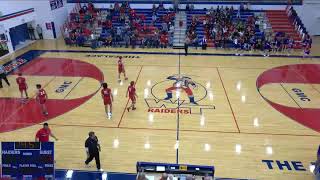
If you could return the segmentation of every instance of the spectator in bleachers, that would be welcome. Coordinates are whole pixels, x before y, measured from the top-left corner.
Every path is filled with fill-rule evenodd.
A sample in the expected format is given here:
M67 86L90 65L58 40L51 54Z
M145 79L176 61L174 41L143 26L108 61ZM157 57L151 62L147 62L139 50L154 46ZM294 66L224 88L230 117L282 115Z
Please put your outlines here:
M121 47L120 41L122 40L121 36L122 38L122 28L121 27L117 27L116 34L114 40L115 38L115 46L120 46Z
M111 47L112 45L112 39L113 41L111 34L109 34L106 39L105 42L105 46L107 47Z
M138 172L136 178L136 180L148 180L148 178L146 178L146 174L143 172Z
M190 44L190 40L188 36L186 36L185 43L184 42L185 56L189 55L188 54L188 48Z
M153 14L157 12L157 8L155 4L153 4L152 9Z
M160 2L159 7L158 5L158 10L163 11L161 10L165 10L163 3L164 2Z
M172 39L173 33L173 22L175 14L169 10L162 16L157 16L156 11L154 14L152 23L146 20L146 14L137 14L135 10L130 8L129 4L125 2L121 4L121 7L116 3L107 10L100 10L101 14L96 12L100 11L95 9L89 3L87 8L81 10L81 14L79 13L70 14L70 21L71 21L67 27L70 28L70 31L74 31L74 38L79 40L78 42L83 42L80 40L84 37L84 41L90 41L88 37L89 37L92 32L102 32L99 36L99 42L101 39L104 45L107 39L112 38L112 45L117 47L121 40L127 45L134 45L135 41L144 42L143 44L149 44L153 47L159 47L160 43L160 39L162 32L166 34L167 38L166 46L170 45ZM162 25L161 33L157 31L159 29L154 26L158 26L157 20ZM118 26L121 27L122 32L120 33ZM151 37L146 36L147 34L151 34ZM166 10L160 6L161 7L156 10L161 9ZM86 44L90 44L92 42L85 42ZM96 30L101 27L102 30ZM79 37L80 33L83 36ZM110 46L110 43L107 44ZM124 34L128 34L127 36Z
M162 26L161 24L162 28L162 32L166 33L168 30L168 24L166 22L162 22Z
M211 178L207 173L202 179L203 180L212 180L212 176Z
M195 177L189 174L188 174L186 178L186 180L195 180Z
M124 39L125 43L125 47L128 48L130 43L130 36L128 30L126 34L125 32Z
M163 48L167 48L168 44L168 37L166 33L162 33L160 36L160 47Z
M202 40L201 41L202 50L206 50L207 48L207 40L206 36L203 36Z
M80 16L81 14L85 14L87 10L87 6L85 5L81 7L79 11Z
M190 9L189 3L187 4L186 5L186 11L189 11Z
M155 12L153 12L152 19L152 23L155 24L157 20L157 16Z
M163 173L160 179L158 180L167 180L168 178L168 174L167 173Z
M194 5L192 4L191 3L190 8L191 11L194 10Z

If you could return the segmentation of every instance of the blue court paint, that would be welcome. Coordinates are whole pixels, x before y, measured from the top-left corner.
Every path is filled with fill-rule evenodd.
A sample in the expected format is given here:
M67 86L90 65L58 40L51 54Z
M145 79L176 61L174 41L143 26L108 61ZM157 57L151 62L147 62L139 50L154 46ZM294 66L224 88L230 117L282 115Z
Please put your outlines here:
M302 162L298 161L293 161L291 162L293 166L296 171L306 171L306 170L303 165Z
M278 160L276 160L276 162L278 166L278 167L280 170L284 170L286 167L286 169L291 171L292 169L288 161L284 161L282 162Z
M278 160L262 160L263 164L264 162L265 164L269 170L274 169L281 170L281 171L285 170L294 171L306 171L306 169L302 163L301 161L290 161L286 160L282 161ZM314 164L314 162L309 163L312 164Z
M273 169L272 163L275 161L272 160L262 160L263 163L267 163L266 164L269 169Z

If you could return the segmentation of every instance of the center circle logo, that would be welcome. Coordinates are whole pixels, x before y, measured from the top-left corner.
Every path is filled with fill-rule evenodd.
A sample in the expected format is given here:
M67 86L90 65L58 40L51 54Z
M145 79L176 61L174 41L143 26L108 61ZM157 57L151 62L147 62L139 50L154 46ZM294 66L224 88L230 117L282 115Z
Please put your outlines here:
M205 87L199 83L193 80L190 76L186 75L173 75L168 77L167 76L166 80L156 83L151 89L151 93L154 98L160 101L163 101L168 103L184 105L188 104L193 105L198 105L199 102L206 98L207 94L207 91Z

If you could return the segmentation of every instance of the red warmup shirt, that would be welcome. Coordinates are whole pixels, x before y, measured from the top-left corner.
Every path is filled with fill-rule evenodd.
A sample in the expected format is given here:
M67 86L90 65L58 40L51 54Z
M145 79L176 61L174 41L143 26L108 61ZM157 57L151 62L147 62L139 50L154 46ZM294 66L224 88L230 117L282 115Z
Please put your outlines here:
M27 85L26 84L26 79L23 77L18 77L17 76L16 81L19 87L19 89L26 89Z
M49 140L49 135L51 134L51 130L49 128L47 129L43 128L39 130L38 131L36 134L37 139L38 138L40 142L48 142Z
M103 97L104 101L111 101L111 89L109 88L105 89L103 89L102 88L101 93Z
M136 91L135 87L130 85L128 88L129 96L130 98L135 97L135 93Z
M40 100L45 99L46 99L46 91L43 89L41 89L39 90L37 95Z

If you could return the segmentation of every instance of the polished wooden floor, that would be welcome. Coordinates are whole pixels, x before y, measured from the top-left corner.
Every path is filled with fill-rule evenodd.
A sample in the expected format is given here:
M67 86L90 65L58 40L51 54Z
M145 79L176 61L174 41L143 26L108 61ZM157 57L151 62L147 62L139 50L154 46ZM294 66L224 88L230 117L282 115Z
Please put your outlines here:
M54 133L60 139L55 143L56 153L56 167L66 169L70 168L86 170L95 170L94 166L88 169L84 165L85 156L84 143L89 131L95 131L100 140L102 150L101 154L102 168L108 171L119 172L135 172L135 162L142 161L176 163L177 113L148 112L149 106L157 106L155 99L160 99L166 97L165 90L170 84L166 81L166 77L179 73L179 57L181 65L180 73L192 78L199 85L193 92L196 100L203 99L197 103L203 108L203 115L199 114L201 108L187 103L187 97L181 91L181 98L186 100L184 105L191 109L192 114L181 114L179 118L179 153L178 157L179 163L206 165L215 165L217 177L264 179L313 179L313 175L309 170L309 164L315 160L320 136L318 132L300 124L273 108L260 94L271 101L291 107L319 108L320 94L316 89L320 86L315 84L313 89L306 84L281 83L281 85L274 83L263 86L258 93L256 83L260 74L275 67L293 64L319 64L319 59L283 58L271 58L236 56L190 56L142 54L130 54L130 52L176 52L180 50L114 49L105 48L98 51L122 51L121 55L139 56L139 58L125 59L126 70L130 80L137 81L137 90L138 98L136 111L126 112L127 101L125 94L129 81L117 83L117 58L111 56L120 55L116 53L72 52L45 52L40 58L60 58L78 60L92 64L103 72L105 81L111 86L115 98L113 116L110 121L106 118L102 101L99 91L85 103L73 110L47 121ZM90 78L68 77L56 77L53 81L50 77L38 76L27 77L29 84L44 83L50 98L55 99L65 98L70 99L81 97L93 93L99 89L99 82ZM33 141L36 131L41 128L41 124L31 126L0 134L0 141ZM87 48L66 47L61 40L55 41L38 41L30 46L3 60L4 62L31 49L50 50L91 50ZM0 97L20 97L14 81L17 76L11 75L8 79L14 84L10 88L6 87L0 90ZM299 88L313 100L309 103L303 102L297 106L295 102L300 100L289 90L293 88ZM55 91L63 81L69 81L76 82L64 93L58 95ZM276 160L283 162L288 161L292 170L279 170ZM300 161L306 171L295 170L291 161ZM230 51L216 50L207 51L197 50L191 52L230 53ZM274 160L273 169L269 169L267 165L261 160ZM166 104L167 108L176 108L175 102ZM314 55L318 54L319 49L317 45L313 49ZM110 55L110 57L99 57L93 55ZM31 87L30 94L35 91ZM215 109L205 109L206 106Z

